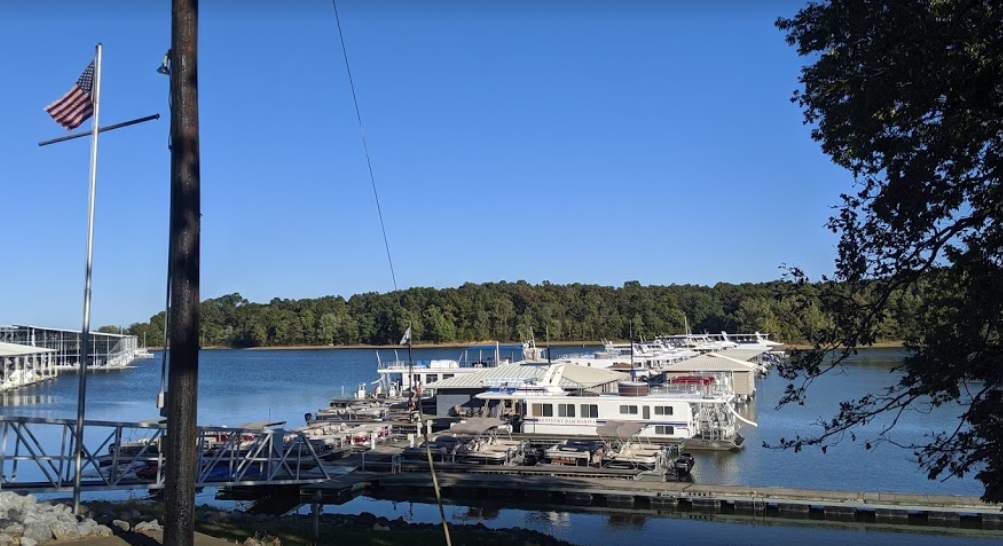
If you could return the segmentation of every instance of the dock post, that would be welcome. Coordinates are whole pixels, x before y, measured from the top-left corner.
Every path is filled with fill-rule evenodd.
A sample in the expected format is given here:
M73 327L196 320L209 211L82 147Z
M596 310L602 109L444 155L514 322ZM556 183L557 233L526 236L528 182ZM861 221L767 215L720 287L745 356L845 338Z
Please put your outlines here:
M312 513L313 534L316 544L319 540L319 526L320 506L319 502L321 494L319 489L315 495L315 502L311 505Z

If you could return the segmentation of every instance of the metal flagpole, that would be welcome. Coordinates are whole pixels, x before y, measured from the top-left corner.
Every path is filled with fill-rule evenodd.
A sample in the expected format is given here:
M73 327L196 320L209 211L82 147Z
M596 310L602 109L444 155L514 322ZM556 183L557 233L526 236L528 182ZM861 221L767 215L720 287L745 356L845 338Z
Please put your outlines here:
M99 42L96 46L95 68L92 92L93 106L89 193L85 282L81 346L79 368L79 386L76 431L76 440L75 469L73 495L74 513L79 514L83 446L87 364L89 352L90 307L94 220L98 143L102 46Z

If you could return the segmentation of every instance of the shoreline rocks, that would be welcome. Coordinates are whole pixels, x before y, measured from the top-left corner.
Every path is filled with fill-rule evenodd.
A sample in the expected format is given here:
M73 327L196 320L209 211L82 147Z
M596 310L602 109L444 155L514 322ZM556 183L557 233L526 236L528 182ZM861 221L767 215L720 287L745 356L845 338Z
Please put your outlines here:
M75 540L81 538L95 536L109 536L113 534L110 528L86 517L74 514L69 506L59 502L39 501L32 495L23 495L9 491L1 491L0 496L0 546L35 546L54 540Z
M64 499L40 502L32 495L24 495L10 491L1 491L0 496L0 546L42 546L51 541L65 541L133 532L144 533L161 531L162 527L154 514L159 512L158 503L151 501L131 501L122 503L103 501L81 504L79 516L72 513L71 501ZM335 528L354 528L376 532L399 531L441 531L441 524L407 522L401 517L393 520L366 512L357 515L335 514L323 514L319 516L320 525ZM225 510L208 506L198 506L195 512L195 520L204 524L264 521L279 521L302 525L307 528L313 525L313 515L295 514L280 516L251 514L244 512ZM517 544L534 544L540 546L574 546L569 543L541 532L518 528L491 529L482 523L470 524L451 523L449 528L481 533L495 533L507 537ZM257 538L249 538L244 542L245 546L277 546L281 544L281 536L272 542L263 545Z

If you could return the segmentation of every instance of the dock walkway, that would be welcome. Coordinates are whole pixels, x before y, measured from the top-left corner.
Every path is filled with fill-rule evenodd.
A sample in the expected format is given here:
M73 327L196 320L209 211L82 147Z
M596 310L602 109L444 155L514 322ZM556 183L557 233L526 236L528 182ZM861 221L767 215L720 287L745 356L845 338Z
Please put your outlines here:
M961 520L976 521L982 529L1003 530L1003 513L1000 506L988 504L975 497L879 492L841 491L759 486L699 484L676 480L672 477L634 470L550 466L520 467L435 463L437 479L444 498L511 498L558 506L579 505L702 511L727 514L775 514L780 516L847 521L877 521L949 526L957 526ZM386 446L382 452L367 453L368 461L356 471L333 480L301 486L300 495L303 502L342 503L364 490L374 495L432 494L432 480L425 461L397 462L393 465L379 459L388 457L393 448Z

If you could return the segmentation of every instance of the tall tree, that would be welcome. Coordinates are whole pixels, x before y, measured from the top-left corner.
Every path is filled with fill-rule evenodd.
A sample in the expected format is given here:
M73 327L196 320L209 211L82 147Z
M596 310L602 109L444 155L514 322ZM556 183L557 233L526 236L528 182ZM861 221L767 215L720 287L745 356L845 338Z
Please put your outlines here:
M822 305L835 321L834 327L813 333L814 350L799 353L781 372L792 381L784 400L797 401L805 395L806 381L834 368L857 347L874 341L887 311L923 277L935 279L908 343L913 351L900 368L901 378L881 391L845 403L817 437L787 439L786 447L822 446L880 415L894 414L923 403L952 408L960 415L957 429L940 431L925 444L913 446L919 463L931 478L972 474L984 484L984 500L1003 502L1003 294L1003 231L999 222L1003 209L1003 32L1003 7L999 2L967 0L836 0L810 4L790 19L779 18L777 25L810 63L803 68L795 98L823 151L855 176L856 187L845 196L828 226L840 236L834 283L822 283Z

